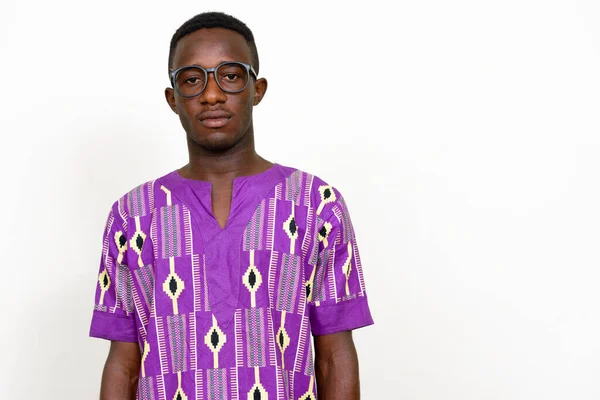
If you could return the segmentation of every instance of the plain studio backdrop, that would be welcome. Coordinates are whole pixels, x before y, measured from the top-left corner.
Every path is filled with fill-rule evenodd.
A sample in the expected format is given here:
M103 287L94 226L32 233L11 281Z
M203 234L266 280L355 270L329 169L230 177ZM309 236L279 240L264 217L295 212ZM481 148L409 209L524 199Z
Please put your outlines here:
M111 203L138 184L166 174L188 161L183 130L164 100L169 40L178 26L197 13L210 10L226 11L245 21L255 33L261 60L260 75L269 79L268 95L254 111L257 148L266 158L312 172L337 186L346 197L357 233L375 326L356 331L363 399L453 400L600 399L600 5L598 1L552 0L458 1L427 0L398 2L264 2L2 1L0 8L0 66L2 89L0 118L2 183L1 266L0 393L1 399L96 399L109 343L88 337L104 224Z

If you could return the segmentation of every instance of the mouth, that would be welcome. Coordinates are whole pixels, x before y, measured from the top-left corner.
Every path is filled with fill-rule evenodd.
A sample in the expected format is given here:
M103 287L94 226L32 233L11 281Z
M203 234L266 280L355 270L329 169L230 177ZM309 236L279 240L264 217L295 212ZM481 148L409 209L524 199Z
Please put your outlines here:
M227 124L231 119L232 118L205 118L207 119L200 120L200 123L207 127L212 128L219 128Z
M222 127L228 123L232 118L232 114L224 111L208 111L201 113L198 117L198 121L206 127L211 128L218 128Z

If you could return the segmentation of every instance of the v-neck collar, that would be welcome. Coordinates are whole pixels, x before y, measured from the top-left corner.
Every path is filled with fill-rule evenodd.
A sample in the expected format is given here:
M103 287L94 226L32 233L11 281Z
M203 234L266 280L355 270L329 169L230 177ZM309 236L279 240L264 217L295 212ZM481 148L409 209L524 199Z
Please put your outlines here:
M236 223L236 219L243 218L245 213L241 212L245 204L252 201L256 196L248 195L246 188L251 188L253 193L258 194L262 193L266 195L265 189L269 189L286 177L293 169L284 167L279 164L275 163L270 168L257 174L237 177L233 179L232 194L230 208L225 227L221 227L216 218L213 211L212 200L212 183L204 180L197 180L183 177L177 170L172 172L160 179L162 184L169 187L174 194L179 191L178 188L185 187L189 187L192 191L204 212L200 213L203 215L203 229L214 224L221 231L225 231L230 226ZM192 206L185 201L188 206ZM289 170L287 174L285 170Z
M241 282L240 263L243 235L246 226L262 200L272 191L277 184L283 181L295 170L275 163L271 168L255 175L243 176L234 179L229 217L225 228L221 228L213 214L211 196L212 183L185 178L175 171L159 179L160 183L169 189L173 196L186 206L190 211L194 234L194 241L200 239L203 243L206 267L206 275L210 308L220 325L227 326L231 323L237 306Z

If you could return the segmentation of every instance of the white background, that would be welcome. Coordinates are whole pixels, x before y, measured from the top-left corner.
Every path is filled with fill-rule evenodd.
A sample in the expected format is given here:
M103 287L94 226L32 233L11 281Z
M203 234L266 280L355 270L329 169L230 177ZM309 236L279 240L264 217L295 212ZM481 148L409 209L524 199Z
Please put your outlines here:
M0 8L0 65L1 255L0 399L95 399L108 343L88 337L104 221L112 202L134 186L184 165L187 156L183 131L164 101L169 40L179 25L195 14L216 8L243 19L255 33L261 59L260 75L269 78L268 95L254 113L258 152L273 161L307 170L333 183L346 195L359 240L375 325L357 332L363 399L453 400L600 399L600 22L599 1L552 0L356 2L239 2L27 1L2 1Z

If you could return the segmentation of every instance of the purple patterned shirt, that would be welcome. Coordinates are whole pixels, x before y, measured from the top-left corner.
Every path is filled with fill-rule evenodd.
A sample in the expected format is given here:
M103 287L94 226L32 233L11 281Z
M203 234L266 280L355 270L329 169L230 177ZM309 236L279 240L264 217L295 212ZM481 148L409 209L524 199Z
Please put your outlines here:
M137 187L114 204L107 220L90 336L113 340L139 343L142 356L137 399L229 399L234 400L317 399L311 335L323 335L359 328L373 323L368 306L359 254L351 221L345 202L338 191L312 175L276 164L264 173L234 179L230 216L223 230L211 212L211 183L182 178L177 171Z

